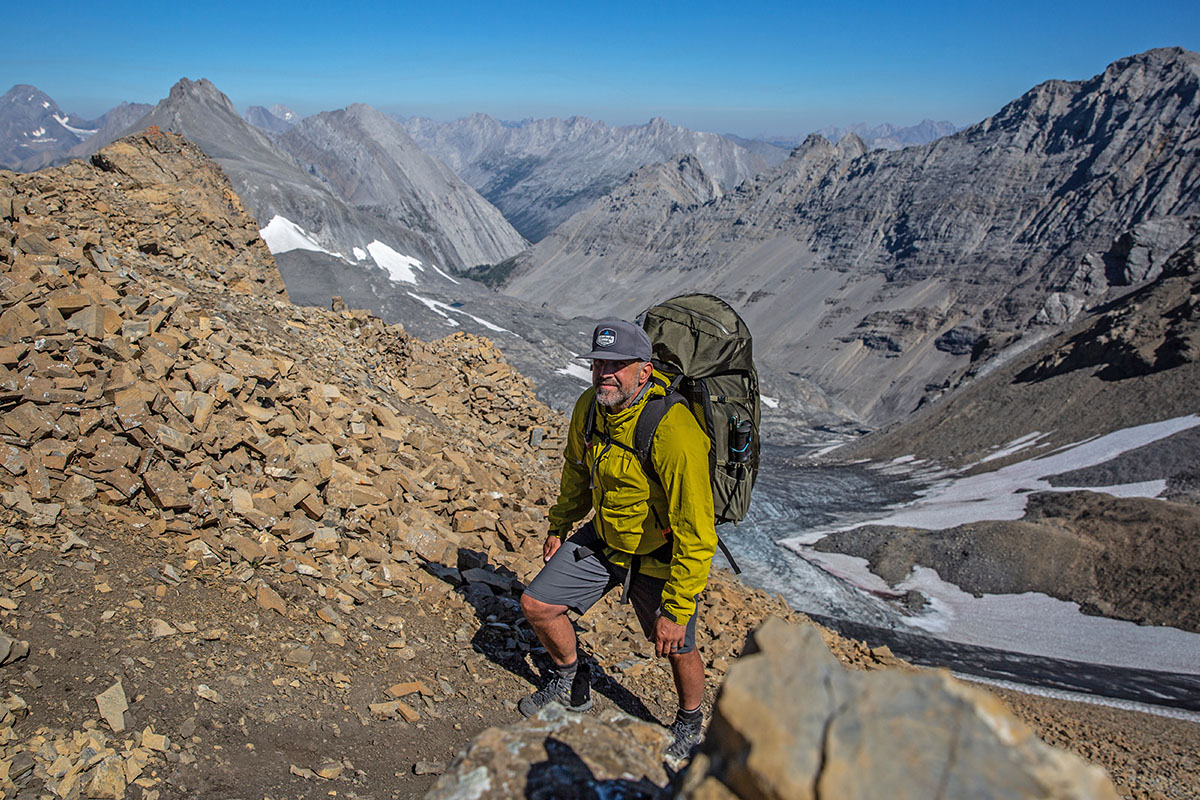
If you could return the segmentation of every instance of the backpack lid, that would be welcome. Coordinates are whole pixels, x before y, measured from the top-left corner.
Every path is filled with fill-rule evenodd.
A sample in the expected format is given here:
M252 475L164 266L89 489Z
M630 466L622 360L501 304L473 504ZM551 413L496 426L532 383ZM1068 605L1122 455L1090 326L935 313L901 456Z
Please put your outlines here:
M736 311L720 298L705 294L686 294L649 308L640 318L654 346L654 362L669 372L699 379L732 371L753 372L752 339L748 328Z

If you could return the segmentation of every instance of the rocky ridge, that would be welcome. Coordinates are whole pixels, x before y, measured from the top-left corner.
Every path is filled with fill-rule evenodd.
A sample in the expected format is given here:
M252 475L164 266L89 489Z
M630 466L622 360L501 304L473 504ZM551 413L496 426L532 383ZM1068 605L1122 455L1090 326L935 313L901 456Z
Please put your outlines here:
M685 289L708 291L730 299L748 320L762 360L810 379L875 424L910 414L924 395L977 357L1002 350L1031 324L1049 333L1084 310L1127 290L1194 230L1200 170L1193 148L1199 134L1200 56L1177 48L1156 50L1117 61L1089 81L1043 83L977 125L923 146L872 152L852 133L836 144L812 135L786 162L710 202L664 215L653 196L643 217L650 232L634 245L620 235L637 208L604 213L605 201L566 239L552 234L518 257L505 290L533 303L546 302L568 315L599 305L621 316L637 313L643 304ZM585 279L591 290L585 296L565 290ZM1135 240L1148 249L1135 255Z
M453 170L496 206L525 238L538 242L563 222L620 184L632 172L645 165L665 161L682 154L692 154L720 186L729 189L766 168L767 163L732 140L713 133L694 132L656 118L641 126L612 127L602 122L584 118L526 120L519 123L503 123L483 114L475 114L446 124L415 117L403 120L405 127L421 147L449 165Z
M292 307L253 221L216 165L180 137L154 129L106 147L92 161L27 175L0 174L3 280L0 319L0 498L5 558L0 571L0 659L10 691L0 723L0 792L52 791L64 797L165 797L231 794L252 785L295 796L329 784L351 797L414 792L432 781L470 734L484 726L478 708L516 718L515 704L542 658L516 599L538 566L546 505L552 500L565 420L535 400L530 386L486 340L463 334L426 344L362 311ZM652 718L670 713L635 699L663 696L669 679L611 600L602 614L581 621L580 638L594 659L601 702ZM798 618L779 602L715 574L709 592L717 607L704 623L705 657L714 676L724 674L754 621L771 612ZM839 652L851 663L895 663L855 642L839 641Z

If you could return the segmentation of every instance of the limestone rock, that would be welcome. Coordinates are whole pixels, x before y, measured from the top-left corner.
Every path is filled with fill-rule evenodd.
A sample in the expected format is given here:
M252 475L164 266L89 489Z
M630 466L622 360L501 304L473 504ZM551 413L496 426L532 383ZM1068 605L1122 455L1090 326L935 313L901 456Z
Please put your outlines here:
M519 797L588 797L659 798L668 778L662 767L662 753L670 739L664 728L641 721L612 709L599 716L571 713L552 703L532 718L503 728L491 728L481 732L455 760L426 797L430 800L448 800L471 797L480 800Z
M1094 800L1118 797L1104 770L1044 744L992 695L955 681L947 672L848 671L831 655L814 626L790 626L772 618L753 633L745 655L731 669L718 699L702 750L685 777L684 797L721 797L716 782L738 797L773 798L852 798L1007 797Z
M101 715L114 733L120 733L125 730L124 714L128 709L128 702L122 684L118 682L95 698Z

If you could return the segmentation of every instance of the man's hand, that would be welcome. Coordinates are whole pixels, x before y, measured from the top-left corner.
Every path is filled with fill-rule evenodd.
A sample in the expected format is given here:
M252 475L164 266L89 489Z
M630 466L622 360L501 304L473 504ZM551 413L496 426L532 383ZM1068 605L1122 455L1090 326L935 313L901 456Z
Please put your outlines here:
M678 624L661 614L656 618L653 634L653 640L655 644L655 654L659 657L665 657L673 654L684 645L686 626Z
M543 556L544 562L548 562L561 545L563 540L559 536L549 535L543 545Z

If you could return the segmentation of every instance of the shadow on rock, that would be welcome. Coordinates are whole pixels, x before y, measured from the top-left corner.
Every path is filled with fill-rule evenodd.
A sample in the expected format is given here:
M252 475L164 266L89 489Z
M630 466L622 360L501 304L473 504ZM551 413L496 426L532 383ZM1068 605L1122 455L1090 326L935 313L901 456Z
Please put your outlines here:
M426 562L424 569L449 584L474 610L480 626L471 639L472 647L491 661L531 684L531 690L542 685L551 662L534 633L525 620L520 608L520 597L525 587L516 574L507 568L492 565L487 553L460 547L457 552L457 567L449 567L436 562ZM590 665L592 690L610 699L619 710L643 720L657 723L657 718L638 697L625 688L588 653L580 647L579 654ZM531 659L537 668L536 674L530 663Z
M622 778L603 780L597 779L592 770L576 752L572 746L553 737L547 737L544 742L547 759L530 765L526 781L524 796L530 800L558 800L565 797L612 800L652 800L666 796L663 790L645 777L637 781Z

